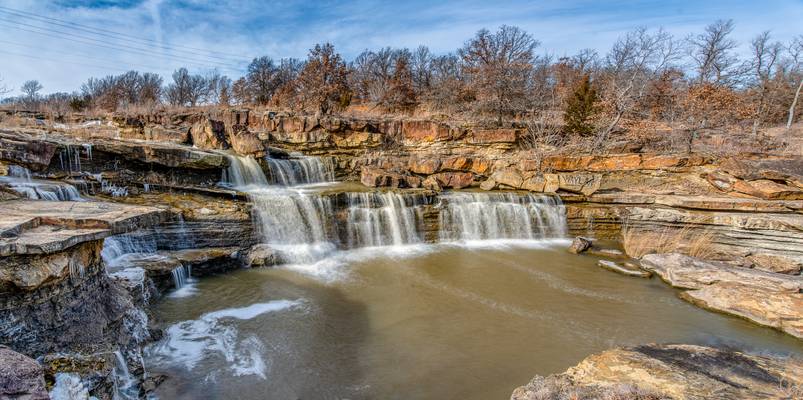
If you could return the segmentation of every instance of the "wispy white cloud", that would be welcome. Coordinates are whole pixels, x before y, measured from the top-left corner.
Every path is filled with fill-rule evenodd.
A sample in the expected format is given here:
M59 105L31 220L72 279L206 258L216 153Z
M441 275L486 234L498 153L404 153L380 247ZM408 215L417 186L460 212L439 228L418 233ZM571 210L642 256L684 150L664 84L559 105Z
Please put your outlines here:
M431 2L418 0L395 3L365 0L308 2L300 1L221 0L213 2L194 0L163 1L159 0L51 0L45 1L0 0L0 6L144 39L142 43L110 34L99 36L70 30L65 27L0 11L0 75L8 86L18 88L25 79L39 79L48 91L75 90L89 77L135 69L168 75L181 65L196 70L215 67L232 76L240 75L250 58L261 55L302 58L316 42L330 41L349 59L364 49L386 46L411 48L423 43L438 53L453 51L481 27L494 28L503 24L519 25L542 41L542 51L559 55L572 54L583 48L594 48L603 53L620 34L637 26L662 27L681 37L701 30L704 25L718 18L733 18L736 24L735 38L745 44L758 32L769 29L778 40L787 40L801 32L800 23L803 18L803 2L795 0L737 1L718 0L700 1L615 0L611 1L569 0L524 1L520 0Z

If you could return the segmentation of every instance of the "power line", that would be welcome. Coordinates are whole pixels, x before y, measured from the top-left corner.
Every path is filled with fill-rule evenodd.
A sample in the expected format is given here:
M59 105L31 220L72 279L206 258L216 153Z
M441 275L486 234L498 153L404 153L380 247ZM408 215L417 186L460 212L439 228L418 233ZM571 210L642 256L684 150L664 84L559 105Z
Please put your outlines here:
M102 34L106 36L111 35L137 41L152 43L160 47L202 55L193 51L198 51L202 52L204 56L226 60L227 58L216 56L214 54L226 55L227 56L236 57L236 62L241 60L242 55L208 50L194 47L179 45L165 45L153 39L143 38L114 31L90 26L68 21L58 19L7 7L0 6L0 12L28 18L33 18L44 22L94 34ZM182 48L188 50L181 50Z
M79 65L94 68L100 68L108 70L116 70L122 72L127 72L128 70L122 68L95 64L91 64L74 61L62 60L57 60L36 55L21 53L11 52L3 50L0 50L0 53L10 55L39 59L45 61L61 63L66 63Z
M110 44L106 41L97 38L79 35L72 33L35 25L28 24L0 17L0 21L11 23L47 32L64 35L71 36L74 38L78 38L95 42L103 43L108 45L112 45L120 47L124 46L134 50L137 50L142 52L155 53L153 50L145 48L131 46L123 44ZM224 63L217 61L206 60L184 57L187 60L204 65L213 64L217 64L221 66L230 66L233 64ZM176 56L162 52L161 55L168 57L178 58L183 56ZM62 38L60 35L56 37Z
M196 61L167 54L158 54L145 49L134 48L129 46L103 44L100 40L96 39L88 38L89 42L84 40L60 36L42 28L25 24L39 30L28 29L12 25L4 24L0 22L0 26L4 26L12 29L16 29L24 31L65 40L118 51L133 53L150 56L157 56L170 59L184 63L208 68L210 65L203 61ZM239 67L224 66L221 69L238 72L242 72ZM102 43L92 43L94 42L100 42Z
M50 53L63 54L69 56L79 56L87 59L101 61L107 61L107 59L103 59L95 57L89 55L57 50L51 49L36 49L38 50ZM155 71L168 71L169 68L162 67L158 67L150 65L137 63L132 63L126 62L126 65L136 66L147 69ZM0 40L0 43L4 43L9 45L21 47L26 48L32 48L28 45L23 43L3 40Z

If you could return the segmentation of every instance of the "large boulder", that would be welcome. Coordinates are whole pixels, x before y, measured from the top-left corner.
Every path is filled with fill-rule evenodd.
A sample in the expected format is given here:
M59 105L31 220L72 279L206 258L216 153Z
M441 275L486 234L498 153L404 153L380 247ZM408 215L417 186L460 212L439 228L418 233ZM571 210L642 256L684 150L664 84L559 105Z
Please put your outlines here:
M402 122L402 136L405 144L413 144L440 141L448 140L451 139L450 128L448 125L442 123L431 121L416 121L412 120Z
M592 247L592 242L590 239L577 236L572 242L572 243L568 249L570 253L577 254L583 253Z
M446 188L461 189L470 186L473 182L473 174L466 172L443 172L432 175L435 178L442 188Z
M363 167L361 170L361 183L370 187L383 187L402 188L408 186L408 176L398 173L370 167Z
M4 346L0 346L0 398L5 399L46 400L50 399L46 388L43 368L33 359L12 350Z
M562 173L558 175L559 179L559 189L570 192L576 193L580 193L587 196L591 195L599 189L601 184L601 176L597 174L575 173Z
M588 357L577 365L560 374L545 377L537 376L527 385L517 388L511 396L511 400L572 399L582 400L601 399L634 399L651 400L674 399L702 400L715 399L725 400L793 398L793 390L803 384L803 361L799 359L757 355L731 350L692 345L676 344L668 345L648 344L609 350Z
M213 120L208 118L204 118L192 125L190 129L190 135L194 146L201 149L225 149L229 148L229 144L227 141L225 131L225 124L221 121Z
M411 158L409 162L409 170L414 173L418 174L429 175L433 174L439 170L441 163L436 157L432 156L426 158Z

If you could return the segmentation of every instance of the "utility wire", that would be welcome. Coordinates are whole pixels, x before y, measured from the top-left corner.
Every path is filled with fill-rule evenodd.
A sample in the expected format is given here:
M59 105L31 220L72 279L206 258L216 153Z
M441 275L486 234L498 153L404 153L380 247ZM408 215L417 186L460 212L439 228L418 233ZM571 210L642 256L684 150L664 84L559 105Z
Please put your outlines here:
M63 35L72 36L72 37L101 43L108 44L108 41L92 37L77 35L72 33L45 27L42 27L0 17L0 21L14 24L47 32ZM224 63L217 61L204 60L180 56L173 55L163 52L161 54L168 57L179 58L185 59L202 65L215 64L228 67L232 66L234 64ZM124 46L141 52L156 53L151 49L131 46L123 44L112 44L115 46L122 47ZM56 37L63 38L61 35Z
M57 60L36 55L6 51L7 50L0 50L0 54L4 54L25 57L42 60L45 61L61 63L66 63L84 66L87 67L103 69L108 70L116 70L122 72L127 72L127 69L116 67L103 65L83 63L82 62L63 60Z
M226 60L226 58L218 56L214 56L215 54L236 57L235 61L242 61L242 55L208 50L194 47L179 45L165 45L153 39L143 38L114 31L81 24L50 17L2 6L0 6L0 11L5 13L27 18L33 18L45 22L73 29L95 34L102 34L106 36L110 35L125 38L132 40L154 44L160 47L182 51L191 52L200 51L205 56Z
M45 53L50 53L63 54L69 56L78 56L86 59L100 61L108 61L108 59L104 59L95 57L89 55L66 51L50 49L39 49ZM151 65L136 63L132 63L126 62L126 65L136 66L154 71L169 71L169 68L162 67L158 67ZM2 40L0 40L0 43L4 43L10 45L24 48L28 49L33 47L24 43Z
M93 43L94 42L100 42L100 40L90 38L91 41L80 40L73 38L65 37L47 31L43 32L38 30L28 29L17 26L10 25L2 23L2 19L0 19L0 26L4 26L8 28L20 30L70 41L108 49L144 55L151 56L156 56L182 62L186 64L192 64L203 67L209 68L210 65L202 61L191 61L187 59L167 54L159 54L153 53L148 50L133 48L125 48L124 46ZM220 69L238 72L242 72L240 68L228 66L225 66ZM33 28L42 29L37 27Z

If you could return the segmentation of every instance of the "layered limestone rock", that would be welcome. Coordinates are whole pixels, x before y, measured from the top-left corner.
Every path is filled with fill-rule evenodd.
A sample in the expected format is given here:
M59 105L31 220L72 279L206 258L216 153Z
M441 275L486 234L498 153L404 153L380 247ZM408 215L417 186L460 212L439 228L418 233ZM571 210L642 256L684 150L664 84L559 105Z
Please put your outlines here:
M755 355L741 352L694 345L662 345L650 344L609 350L590 356L564 373L543 377L537 376L526 385L514 390L510 400L533 400L570 398L587 400L605 398L640 399L686 399L690 400L717 399L727 400L742 399L768 399L795 398L803 384L803 360Z
M732 262L774 272L799 273L803 257L803 214L799 213L800 201L777 201L723 197L658 195L621 192L578 197L562 195L566 208L567 222L571 233L617 240L625 239L625 248L629 247L628 239L641 239L638 244L641 248L640 253L671 250L684 253L703 252L707 258Z
M26 354L35 355L63 351L97 351L117 345L126 346L143 332L132 332L126 321L138 318L139 311L135 308L128 293L108 279L100 255L104 238L113 234L139 229L161 222L167 217L167 213L158 209L109 203L23 201L0 202L0 215L4 215L0 228L0 287L3 293L0 300L0 342Z
M759 324L774 328L803 339L803 277L786 275L735 267L725 264L704 261L680 254L650 254L643 257L641 261L642 267L655 273L672 286L686 290L681 297L699 306L748 319Z

